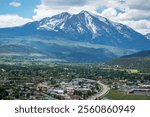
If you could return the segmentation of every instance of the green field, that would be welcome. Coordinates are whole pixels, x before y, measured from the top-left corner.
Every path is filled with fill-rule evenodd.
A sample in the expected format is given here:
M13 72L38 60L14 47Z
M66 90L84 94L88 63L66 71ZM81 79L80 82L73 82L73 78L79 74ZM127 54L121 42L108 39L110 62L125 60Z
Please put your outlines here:
M106 95L104 95L106 96L101 99L105 99L118 100L150 100L150 96L142 95L136 95L126 94L125 92L117 90L110 90L108 94Z
M140 72L138 69L120 69L122 68L119 69L115 68L112 69L115 70L118 71L116 70L121 71L125 71L132 74L136 74ZM113 68L104 68L102 69L109 70Z
M135 74L133 73L139 73L139 70L135 69L130 69L128 70L127 71L127 72Z

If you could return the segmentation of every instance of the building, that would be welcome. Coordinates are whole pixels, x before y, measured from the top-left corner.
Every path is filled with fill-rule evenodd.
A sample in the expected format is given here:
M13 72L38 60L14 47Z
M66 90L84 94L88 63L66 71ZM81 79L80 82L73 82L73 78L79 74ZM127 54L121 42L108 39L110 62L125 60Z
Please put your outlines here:
M71 100L81 100L82 98L81 97L76 95L72 95L71 97L70 95Z
M137 89L133 89L129 90L129 94L130 93L138 95L150 95L150 89L146 89L136 88Z
M43 83L39 83L36 88L37 91L47 91L48 87L47 84Z

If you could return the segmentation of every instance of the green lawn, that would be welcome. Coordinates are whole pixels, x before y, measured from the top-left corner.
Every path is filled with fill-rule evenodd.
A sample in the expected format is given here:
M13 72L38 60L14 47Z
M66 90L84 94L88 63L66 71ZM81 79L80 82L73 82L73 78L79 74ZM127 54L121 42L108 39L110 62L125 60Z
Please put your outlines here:
M117 100L150 100L150 96L140 95L132 95L134 94L130 95L132 94L127 94L124 92L116 90L110 90L108 94L106 95L104 95L106 96L102 98L106 99Z

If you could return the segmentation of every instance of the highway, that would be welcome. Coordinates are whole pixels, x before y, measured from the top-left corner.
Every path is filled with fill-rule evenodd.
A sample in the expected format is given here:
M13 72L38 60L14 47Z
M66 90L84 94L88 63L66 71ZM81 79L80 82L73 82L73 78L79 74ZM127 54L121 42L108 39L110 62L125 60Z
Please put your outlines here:
M107 85L103 84L99 81L97 83L100 85L101 89L98 93L88 98L87 100L95 100L95 99L100 97L108 93L109 89L110 89Z

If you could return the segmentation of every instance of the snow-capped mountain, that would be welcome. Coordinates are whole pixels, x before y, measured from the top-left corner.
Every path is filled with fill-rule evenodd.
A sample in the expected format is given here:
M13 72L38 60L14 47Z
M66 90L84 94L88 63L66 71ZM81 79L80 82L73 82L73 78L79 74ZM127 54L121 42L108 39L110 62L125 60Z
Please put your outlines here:
M90 36L91 34L93 39L99 36L100 35L98 26L97 26L96 22L93 22L93 18L95 17L86 11L84 11L80 12L80 13L76 15L72 15L66 12L63 13L50 18L45 18L39 22L39 27L36 29L43 30L55 31L56 32L61 31L65 33L72 33L76 35L85 35L90 33ZM96 18L99 18L95 20L101 20L105 22L106 23L107 23L107 19L98 17Z
M117 23L111 21L103 17L98 16L90 13L86 11L83 11L78 14L75 15L75 14L72 15L68 13L64 13L54 16L50 18L46 18L40 21L37 29L40 30L44 30L58 32L59 34L62 33L62 36L65 38L69 38L70 40L87 41L93 43L97 43L114 46L126 48L130 48L135 49L134 46L138 47L137 49L143 48L143 46L148 46L147 43L147 41L144 36L134 31L134 30L127 26ZM142 42L142 46L141 44Z
M150 49L150 41L146 37L139 33L135 31L129 27L119 23L113 22L106 18L90 13L86 11L82 11L77 14L72 14L65 12L51 17L47 17L39 21L34 21L18 27L8 28L0 28L0 47L7 47L7 51L9 47L21 48L19 47L24 46L22 50L29 48L35 52L41 55L48 57L59 59L64 59L68 61L79 61L77 60L86 61L100 61L107 60L135 52L137 50L146 50Z
M3 33L16 36L20 35L25 36L33 36L37 35L46 36L54 38L54 37L67 39L75 41L80 41L106 45L124 48L129 49L138 49L140 50L145 49L149 49L150 47L149 48L150 41L149 41L141 34L135 31L129 27L119 23L113 22L109 20L106 18L95 15L86 11L83 11L78 14L72 14L65 12L62 13L54 16L45 18L39 21L32 22L19 27L3 29L0 29L0 33L3 34Z

